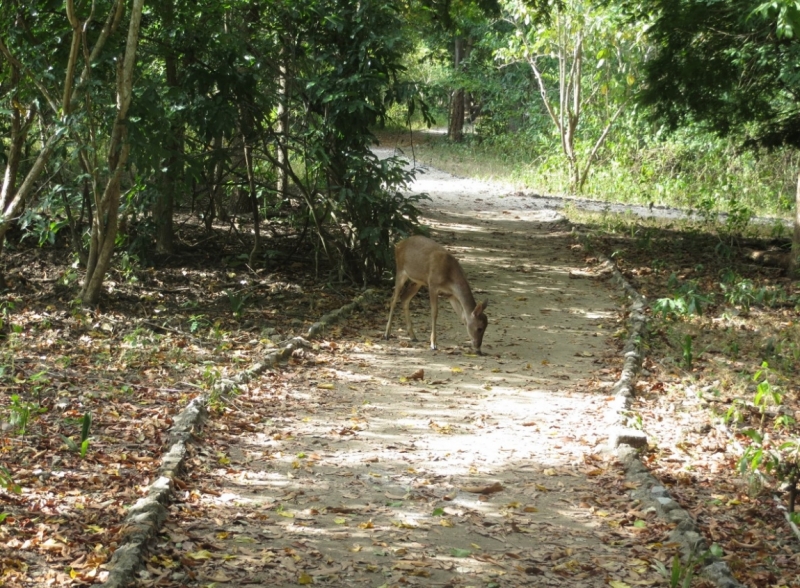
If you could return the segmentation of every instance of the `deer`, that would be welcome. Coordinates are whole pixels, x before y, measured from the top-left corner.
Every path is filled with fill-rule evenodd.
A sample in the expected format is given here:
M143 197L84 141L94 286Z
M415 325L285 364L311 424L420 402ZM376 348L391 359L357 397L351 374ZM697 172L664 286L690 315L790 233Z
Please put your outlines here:
M482 355L481 347L488 321L484 312L488 304L488 300L476 303L465 274L458 260L440 244L423 236L412 236L395 244L396 272L394 293L391 301L388 320L383 339L389 339L393 315L398 299L401 297L407 329L413 341L417 341L411 322L409 308L410 301L423 286L428 287L431 309L431 326L430 349L437 350L436 327L439 295L446 296L457 314L465 324L474 349L478 355Z

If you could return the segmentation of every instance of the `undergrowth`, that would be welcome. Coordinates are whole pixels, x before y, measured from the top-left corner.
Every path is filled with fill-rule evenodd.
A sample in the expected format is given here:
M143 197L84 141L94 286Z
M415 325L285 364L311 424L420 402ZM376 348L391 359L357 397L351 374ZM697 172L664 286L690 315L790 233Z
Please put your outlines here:
M800 165L800 156L790 149L771 152L742 152L732 142L708 136L687 133L663 139L634 140L628 137L607 144L598 157L580 196L607 202L666 206L692 210L703 217L725 212L741 221L752 216L789 217L793 209L797 170ZM567 194L569 183L568 170L555 138L550 134L533 129L512 134L481 136L479 130L468 135L462 143L452 143L440 129L435 132L421 129L414 133L414 156L423 162L457 175L508 182L520 188L542 194ZM396 129L390 135L383 135L384 142L400 138L406 145L410 144L410 132ZM577 145L582 158L591 145Z

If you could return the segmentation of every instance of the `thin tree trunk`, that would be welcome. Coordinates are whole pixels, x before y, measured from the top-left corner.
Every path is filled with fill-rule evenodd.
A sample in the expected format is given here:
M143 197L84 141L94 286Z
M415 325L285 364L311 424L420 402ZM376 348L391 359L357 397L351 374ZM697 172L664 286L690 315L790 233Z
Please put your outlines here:
M453 91L448 133L449 138L455 142L461 142L463 139L463 132L465 116L465 93L463 88L458 88ZM461 68L461 64L463 57L463 40L459 36L455 41L454 71L458 74Z
M247 139L243 139L244 153L248 180L249 198L252 208L254 228L254 243L249 258L249 263L251 268L255 268L261 248L259 211L258 200L256 196L254 170L252 155L252 149Z
M213 201L213 217L223 222L228 222L229 218L228 210L222 197L221 183L223 164L222 158L218 159L216 168L219 181L215 184L215 188L212 193ZM220 149L221 147L221 134L220 136ZM232 165L232 170L236 167ZM232 146L229 142L229 147L233 147Z
M17 216L24 205L24 199L19 200L17 206L12 206L12 196L16 194L16 186L19 167L26 138L36 112L35 106L31 106L27 111L24 121L19 108L14 108L11 115L11 132L9 146L6 156L6 165L2 185L0 189L0 214L6 215ZM12 88L16 88L20 80L19 69L12 62L11 67L11 82ZM0 225L0 253L2 253L4 242L4 235L10 226L10 222L5 222L5 217ZM5 278L0 269L0 289L5 289ZM12 97L12 104L17 100Z
M792 249L790 261L790 275L793 277L797 277L800 269L800 173L798 173L798 181L796 193L795 219L794 226Z
M207 231L211 231L218 210L222 208L221 198L222 180L224 172L224 168L222 155L223 135L221 131L214 137L212 149L212 159L214 163L211 173L210 200L208 210L204 220Z
M277 197L285 201L288 197L289 176L286 168L288 160L289 110L288 106L290 98L289 59L289 51L285 41L281 46L280 55L278 90L277 123L277 144L276 155L277 165L276 169L277 173Z
M156 249L158 253L169 254L173 252L173 239L174 235L173 222L174 205L175 197L182 185L182 176L183 125L179 122L174 122L167 142L166 149L170 154L162 167L161 188L153 209L153 214L156 226ZM178 88L177 57L174 52L170 51L165 58L166 80L168 88ZM171 1L167 7L167 26L171 26L174 7Z
M65 5L67 19L73 31L69 57L66 69L63 98L60 105L51 96L39 79L19 62L0 39L0 52L11 66L15 67L35 85L53 112L64 122L75 104L80 92L89 79L91 70L107 40L116 29L123 15L126 2L122 0L115 1L88 57L78 83L74 84L74 74L77 68L78 50L85 31L90 25L94 14L93 10L86 22L80 23L75 12L74 0L66 0ZM8 229L22 210L38 179L61 140L66 134L66 126L62 124L47 138L42 137L42 147L35 160L18 189L14 190L11 180L16 174L6 173L0 199L0 252ZM10 180L6 184L6 177Z
M121 177L126 164L130 148L127 138L127 113L132 99L133 73L144 0L133 0L124 57L117 69L117 113L108 148L108 163L109 177L102 195L96 205L86 274L80 296L84 304L95 304L98 300L105 275L109 267L115 243L119 209Z

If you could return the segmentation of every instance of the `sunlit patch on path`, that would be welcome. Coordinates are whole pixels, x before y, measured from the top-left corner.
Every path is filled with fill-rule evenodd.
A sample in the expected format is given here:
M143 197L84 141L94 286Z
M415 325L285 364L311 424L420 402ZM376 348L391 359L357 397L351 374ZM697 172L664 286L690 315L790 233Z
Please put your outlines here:
M616 378L620 355L614 343L621 300L613 287L600 280L574 277L584 261L572 251L568 229L552 211L527 211L525 198L506 197L502 189L467 183L429 169L417 188L429 192L434 200L424 209L434 237L460 258L477 297L489 299L489 324L481 356L472 355L464 328L448 307L439 311L439 351L430 351L426 341L410 342L399 319L388 342L381 339L389 298L335 332L221 407L222 416L209 421L204 449L197 453L158 549L139 586L325 585L330 586L651 586L660 581L651 563L663 555L664 525L631 503L622 477L601 451L607 437L608 387ZM426 333L431 319L425 294L411 302L417 333Z

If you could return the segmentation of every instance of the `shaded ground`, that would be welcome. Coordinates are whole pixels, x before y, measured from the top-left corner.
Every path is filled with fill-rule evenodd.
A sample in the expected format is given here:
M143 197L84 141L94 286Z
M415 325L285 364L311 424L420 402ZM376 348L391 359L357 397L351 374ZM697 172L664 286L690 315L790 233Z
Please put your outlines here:
M672 555L662 542L669 528L632 505L618 473L598 454L606 437L607 389L615 379L617 311L622 301L601 281L578 276L584 260L574 254L568 228L551 213L527 212L530 200L508 197L491 186L463 182L429 169L416 187L434 197L426 212L434 237L460 256L478 298L489 297L489 323L482 358L470 353L464 330L448 307L439 320L440 351L431 352L425 343L410 343L398 323L389 342L380 340L389 294L368 313L300 355L284 370L268 375L240 396L220 405L218 417L209 422L205 446L197 451L181 500L174 504L165 534L139 586L238 586L246 584L285 586L300 584L378 586L420 585L557 586L655 585L660 581L652 562ZM429 318L426 298L420 295L412 306L420 334Z
M644 429L651 444L643 461L698 522L708 543L717 543L738 580L749 586L800 586L800 531L786 523L787 494L785 485L766 469L741 468L743 454L760 450L746 433L752 429L768 435L767 453L800 437L800 283L774 264L784 263L789 245L787 226L778 220L755 219L741 235L724 215L686 221L687 212L624 206L626 215L594 214L579 199L553 203L538 197L534 200L572 208L571 218L581 224L583 251L588 255L597 250L612 257L627 279L656 307L649 320L649 356L638 384L630 424ZM757 386L766 384L781 397L777 407L769 395L756 407ZM413 152L406 134L391 137L408 154ZM784 464L800 463L800 455L783 449ZM424 135L415 133L415 142L426 141ZM678 310L664 316L658 308Z
M408 341L399 317L391 341L381 341L390 291L372 305L236 397L216 399L203 441L196 446L168 523L140 581L140 586L275 585L331 585L664 586L652 564L669 561L677 549L665 541L670 529L632 501L617 465L601 456L609 384L618 377L623 301L607 283L591 277L595 250L611 253L626 275L651 299L672 294L669 275L696 280L706 291L719 290L718 239L678 228L664 231L627 222L614 227L586 224L591 236L579 246L555 214L510 189L454 178L430 170L423 178L435 199L425 212L435 235L462 259L478 298L489 297L486 357L471 356L465 331L445 304L440 315L438 353ZM307 252L298 252L298 262L279 271L248 272L224 232L212 240L187 226L180 240L195 253L196 266L120 269L113 275L114 297L92 313L69 305L75 281L61 250L11 250L5 257L11 290L2 297L3 336L0 407L0 546L0 584L7 586L80 586L102 580L127 508L151 484L173 415L221 376L238 372L327 312L350 301L357 292L316 284ZM644 460L699 521L709 542L719 542L739 579L749 586L800 586L798 548L769 492L755 492L733 472L742 438L714 418L752 392L751 374L768 358L791 411L797 411L797 312L795 303L725 308L718 297L720 313L654 324L653 353L640 382L636 416L653 442ZM741 250L734 265L741 276L795 296L797 285L747 261ZM91 413L91 440L83 459L61 436L80 442L81 419ZM425 339L429 313L423 292L412 304L418 335ZM694 362L683 365L681 343L686 333L694 337ZM743 406L743 424L759 414Z
M157 271L133 267L115 270L108 278L113 294L91 312L71 304L78 276L70 267L68 247L33 249L9 242L3 256L10 289L0 297L0 513L0 586L86 586L103 577L102 567L115 549L127 508L142 496L158 468L173 416L223 373L233 373L307 327L304 322L350 301L356 292L333 290L315 282L311 265L287 264L284 273L265 271L254 274L240 263L235 236L220 230L211 235L186 224L180 236L186 266L174 267L167 258ZM81 446L82 420L91 415L90 438L84 457L65 440Z
M629 280L653 303L659 299L682 300L697 299L701 313L665 317L655 311L650 318L650 351L640 378L632 411L651 442L643 461L697 521L709 543L719 543L734 574L748 586L800 586L800 536L786 522L787 493L781 482L762 468L757 471L741 467L740 460L751 442L745 431L758 429L772 437L771 450L800 435L800 288L779 269L755 264L749 256L752 248L768 248L770 241L736 239L679 226L628 225L590 240L601 250L616 252L615 261ZM780 407L765 396L763 408L755 405L757 385L765 382L782 397Z

